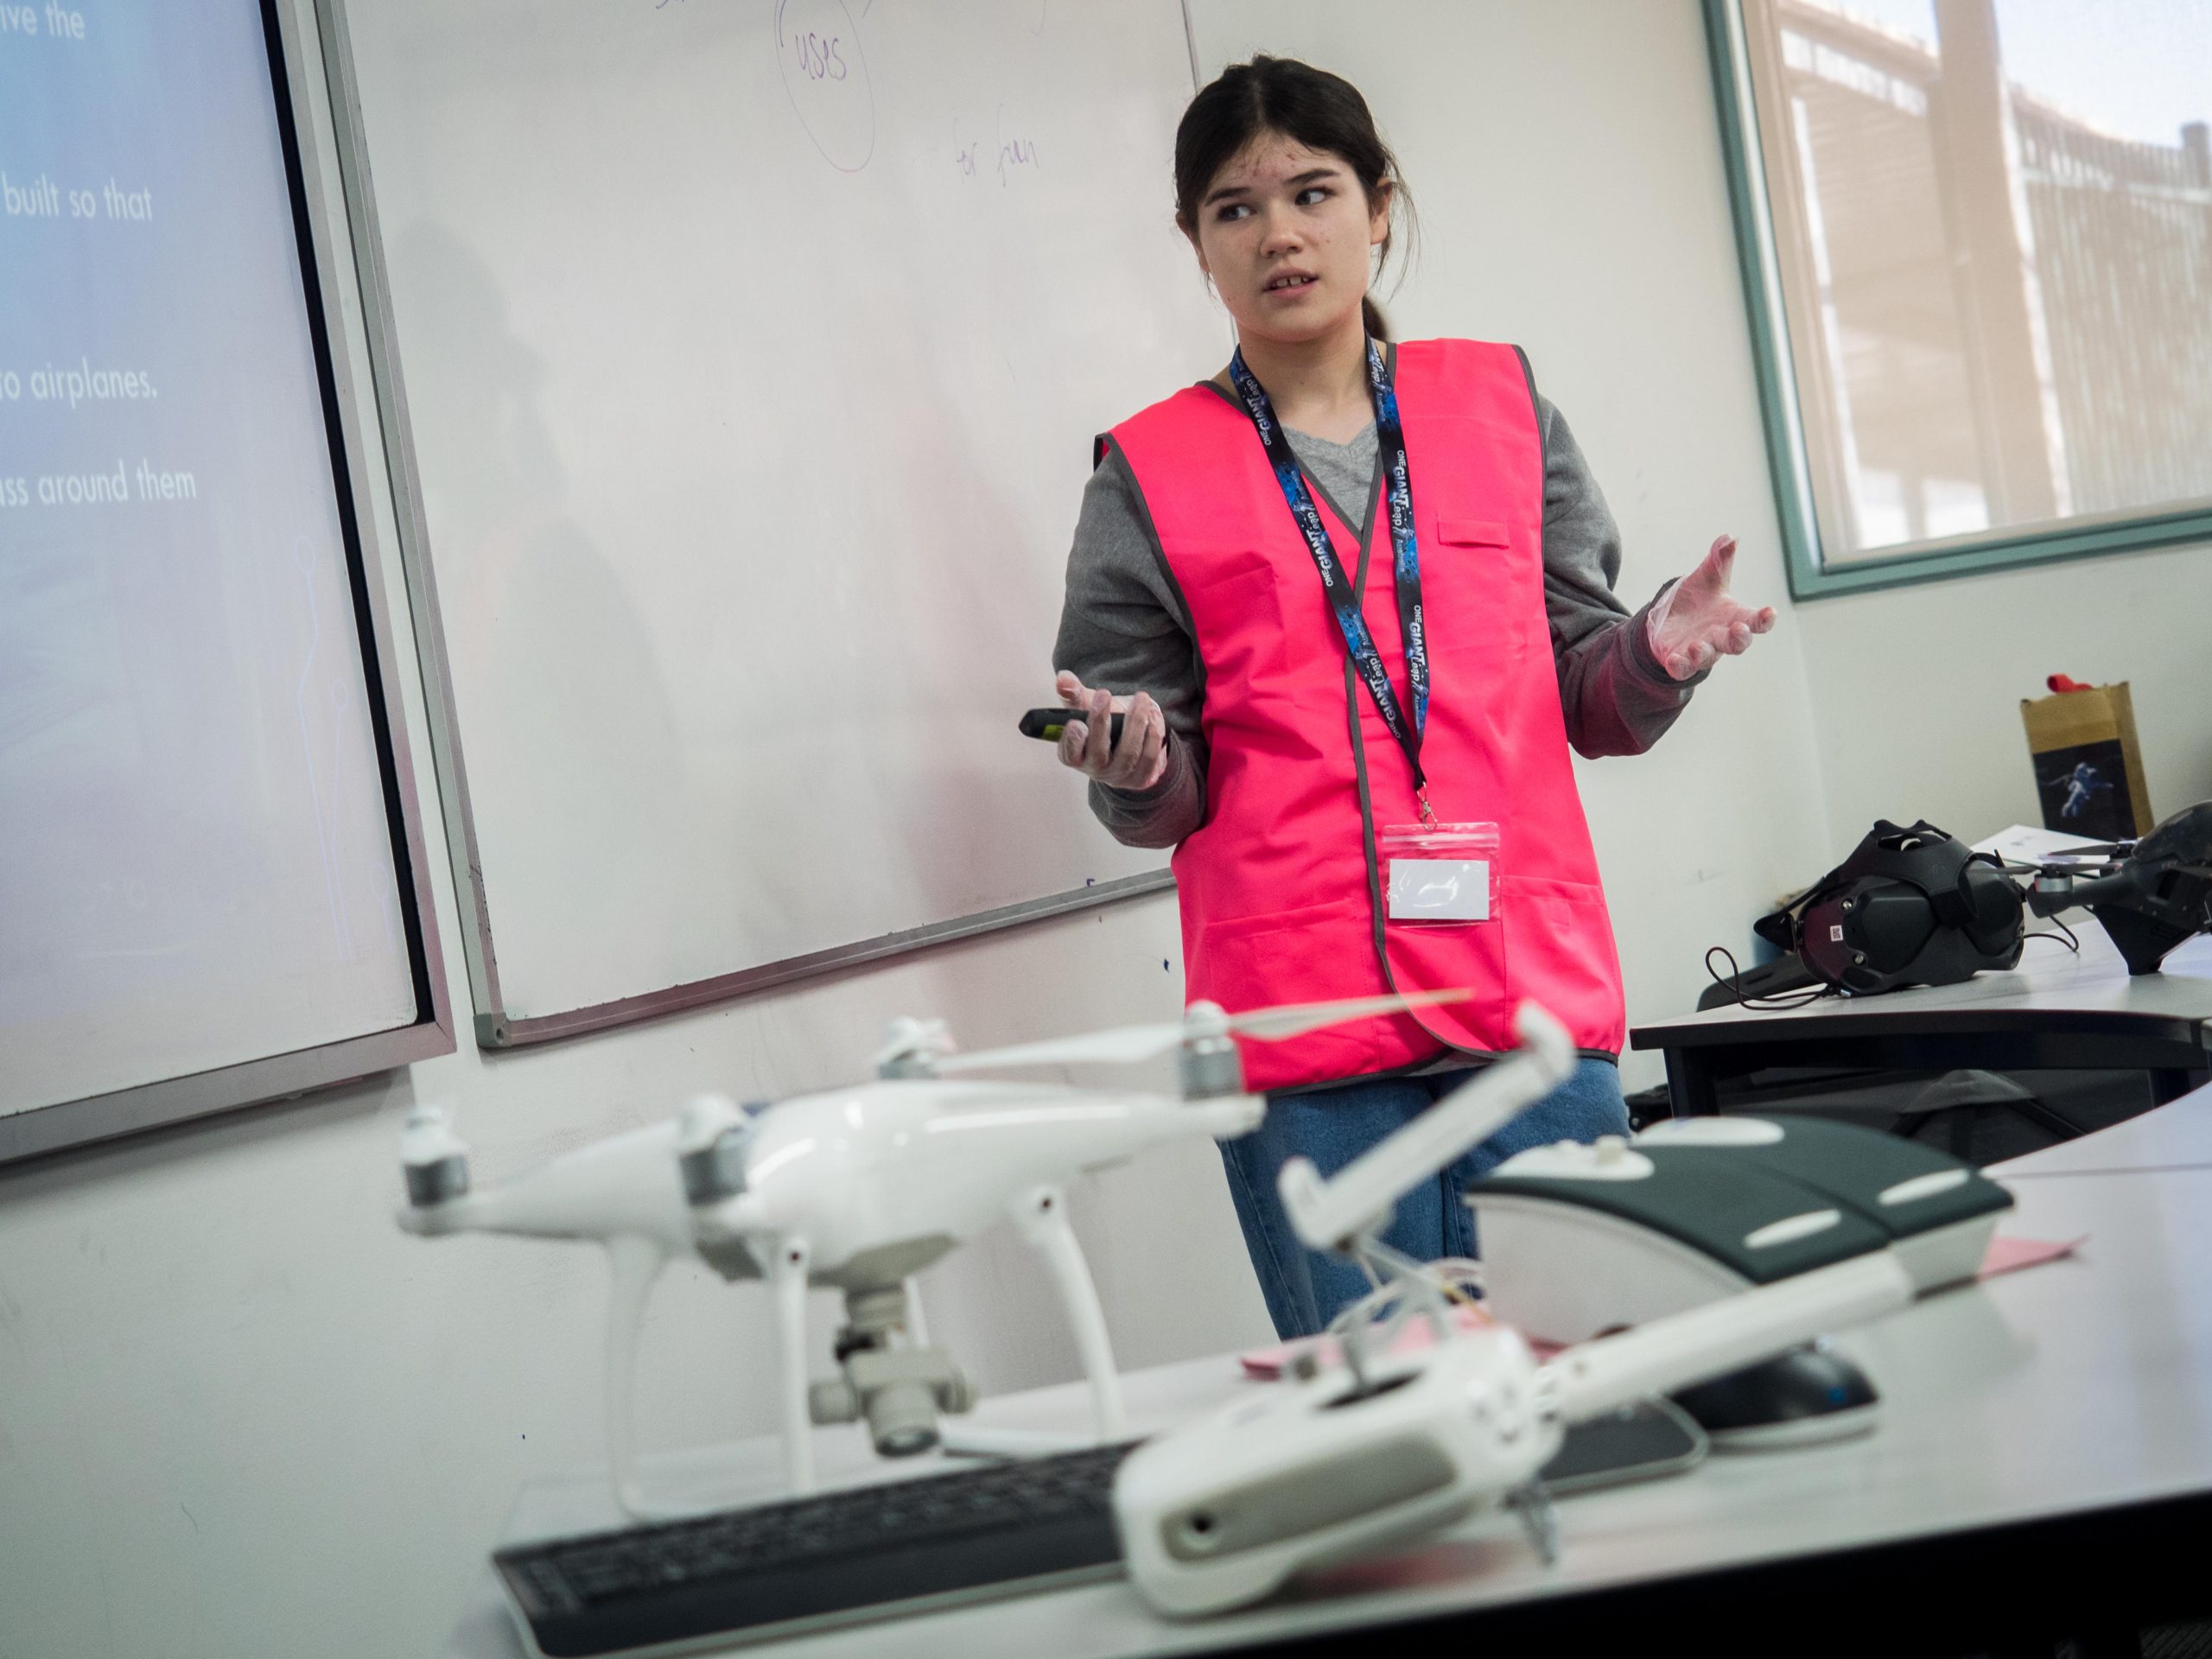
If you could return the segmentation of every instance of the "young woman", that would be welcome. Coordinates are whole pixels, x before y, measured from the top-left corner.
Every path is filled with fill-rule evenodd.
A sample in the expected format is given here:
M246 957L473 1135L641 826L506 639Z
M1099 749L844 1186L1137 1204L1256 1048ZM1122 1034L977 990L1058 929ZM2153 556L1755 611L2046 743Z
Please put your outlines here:
M1188 995L1229 1008L1469 986L1475 997L1244 1048L1248 1080L1271 1100L1264 1127L1223 1148L1234 1201L1273 1319L1285 1337L1313 1332L1367 1287L1358 1270L1302 1249L1279 1205L1276 1172L1294 1154L1332 1173L1512 1045L1511 1012L1531 997L1567 1023L1586 1058L1569 1084L1398 1207L1387 1242L1419 1259L1473 1253L1465 1185L1524 1146L1627 1132L1616 1062L1625 1026L1618 958L1568 756L1641 753L1674 721L1704 671L1773 623L1726 593L1734 543L1722 537L1694 572L1631 617L1611 592L1620 557L1617 529L1572 435L1515 347L1449 339L1393 346L1367 289L1389 254L1403 187L1362 97L1344 79L1295 61L1262 56L1231 67L1193 99L1176 134L1176 219L1237 329L1229 367L1131 417L1104 438L1077 528L1055 661L1062 702L1091 716L1066 726L1059 757L1090 778L1093 809L1120 841L1175 849ZM1450 897L1486 853L1493 905ZM1122 739L1110 742L1109 709L1126 711Z

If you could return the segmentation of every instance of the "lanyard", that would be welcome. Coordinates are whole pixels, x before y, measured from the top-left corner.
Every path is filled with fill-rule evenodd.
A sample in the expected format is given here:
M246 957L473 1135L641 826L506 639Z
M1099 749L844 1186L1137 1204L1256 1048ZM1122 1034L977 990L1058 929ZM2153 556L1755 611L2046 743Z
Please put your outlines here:
M1283 496L1305 538L1349 653L1386 727L1409 760L1423 822L1433 823L1420 756L1430 697L1430 679L1417 546L1412 512L1409 469L1394 384L1381 349L1370 340L1368 344L1368 369L1376 418L1378 455L1386 482L1395 594L1414 712L1409 722L1364 620L1358 595L1337 556L1292 449L1265 392L1237 350L1229 364L1231 378L1260 437Z

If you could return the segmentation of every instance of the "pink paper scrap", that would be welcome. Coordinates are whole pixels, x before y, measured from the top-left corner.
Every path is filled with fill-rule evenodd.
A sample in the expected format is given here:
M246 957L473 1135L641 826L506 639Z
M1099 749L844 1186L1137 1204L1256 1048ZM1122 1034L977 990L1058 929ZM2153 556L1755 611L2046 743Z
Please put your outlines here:
M1997 1235L1990 1241L1979 1276L1982 1280L2037 1266L2069 1255L2088 1240L2086 1235L2065 1241L2045 1241ZM1248 1376L1257 1380L1273 1380L1280 1376L1293 1356L1311 1349L1323 1365L1333 1365L1340 1357L1340 1346L1333 1338L1322 1338L1287 1343L1241 1354L1240 1362ZM1408 1318L1389 1351L1394 1354L1417 1352L1433 1344L1434 1335L1429 1320L1417 1315ZM1455 1328L1465 1332L1494 1323L1478 1303L1462 1303L1453 1308ZM1540 1343L1533 1344L1540 1353L1553 1351L1556 1344Z

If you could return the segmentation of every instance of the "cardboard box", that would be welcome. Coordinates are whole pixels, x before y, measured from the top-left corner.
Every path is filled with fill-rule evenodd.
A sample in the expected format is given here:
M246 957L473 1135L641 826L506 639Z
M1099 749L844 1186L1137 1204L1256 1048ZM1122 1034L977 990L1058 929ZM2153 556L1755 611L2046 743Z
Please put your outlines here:
M2129 683L2121 682L2022 701L2021 707L2045 828L2106 841L2132 839L2147 832L2154 824L2133 713Z

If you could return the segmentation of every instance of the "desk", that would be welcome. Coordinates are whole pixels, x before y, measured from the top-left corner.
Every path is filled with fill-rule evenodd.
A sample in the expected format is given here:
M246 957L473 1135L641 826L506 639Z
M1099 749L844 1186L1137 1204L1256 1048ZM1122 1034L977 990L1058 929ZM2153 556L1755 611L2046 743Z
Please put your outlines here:
M2059 1144L1993 1167L1988 1172L2012 1183L2066 1176L2212 1169L2212 1087L2207 1087L2099 1132Z
M1179 1625L1154 1617L1125 1583L1105 1583L743 1650L830 1659L1052 1654L1057 1659L1236 1650L1295 1642L1302 1653L1372 1642L1378 1626L1415 1627L1414 1640L1536 1642L1567 1653L1649 1643L1656 1630L1694 1631L1701 1652L1965 1654L2028 1636L2081 1635L2212 1613L2212 1579L2202 1566L2212 1534L2212 1170L2185 1166L2212 1091L2126 1125L2128 1157L2178 1165L2123 1173L2064 1168L2021 1180L2007 1230L2039 1237L2091 1236L2080 1256L1928 1300L1841 1340L1885 1392L1885 1420L1871 1436L1838 1445L1763 1454L1717 1454L1685 1476L1561 1501L1560 1561L1544 1567L1509 1516L1485 1516L1411 1554L1338 1572L1265 1607L1228 1618ZM1230 1356L1141 1373L1129 1380L1132 1412L1140 1430L1173 1420L1245 1388ZM604 1524L609 1515L599 1476L531 1487L516 1507L511 1539ZM754 1497L776 1492L776 1449L768 1440L648 1464L648 1479L739 1482ZM516 1659L521 1651L486 1567L448 1652L457 1659ZM1085 1395L1071 1386L987 1402L986 1415L1007 1425L1069 1427L1084 1421ZM855 1440L841 1434L820 1442L832 1478L851 1478L861 1467Z
M1863 998L1826 998L1794 1008L1761 1011L1731 1005L1634 1029L1631 1047L1664 1051L1674 1112L1678 1116L1715 1112L1719 1083L1770 1067L1839 1067L1905 1071L1979 1068L1999 1071L2054 1069L2140 1071L2149 1074L2154 1103L2164 1103L2203 1083L2212 1065L2212 936L2201 936L2176 949L2159 974L2133 978L2101 927L2084 916L2077 930L2082 944L2078 958L2052 943L2031 942L2018 968L1948 986L1916 988Z

